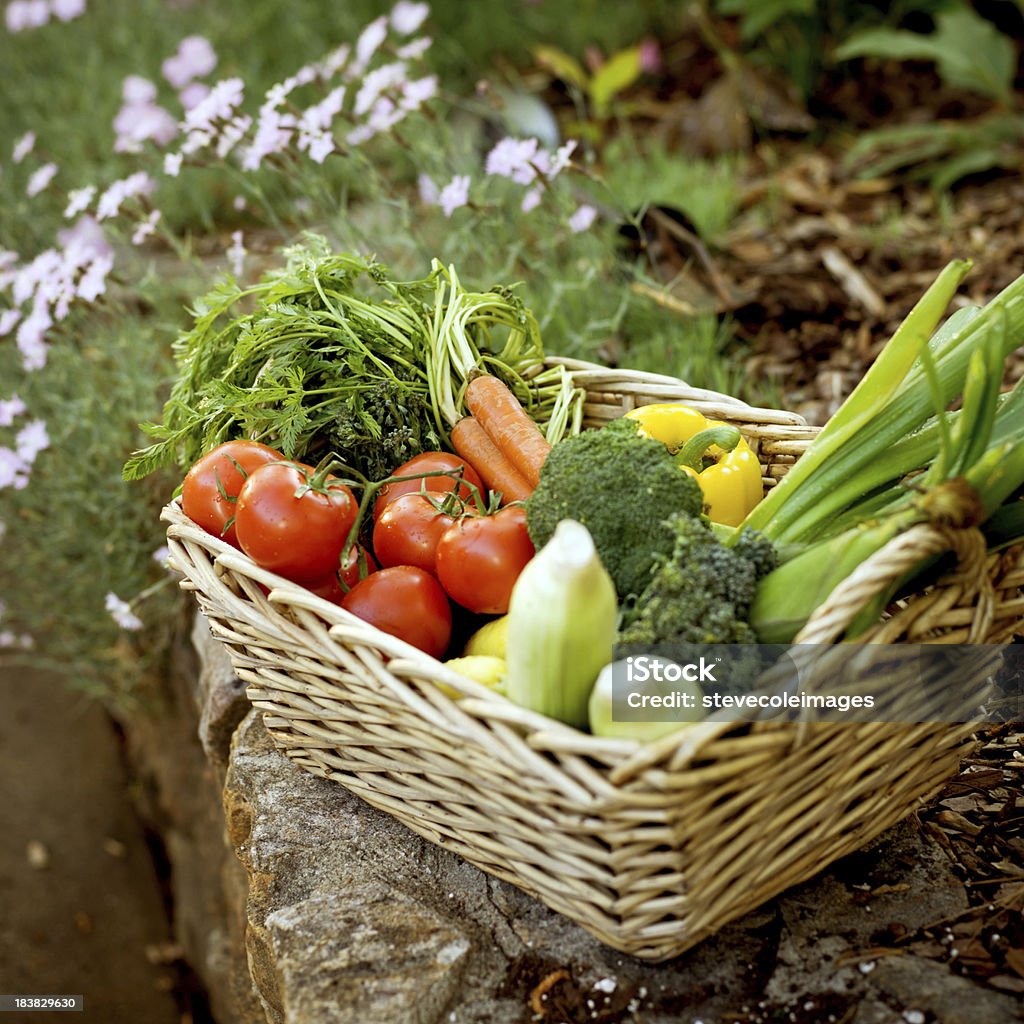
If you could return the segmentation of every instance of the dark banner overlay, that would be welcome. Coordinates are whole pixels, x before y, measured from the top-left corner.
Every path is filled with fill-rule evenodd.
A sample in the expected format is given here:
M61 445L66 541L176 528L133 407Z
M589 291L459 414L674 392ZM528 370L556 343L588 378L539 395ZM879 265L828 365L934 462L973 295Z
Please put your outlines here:
M927 723L1004 722L1024 714L1024 644L996 645L892 644L850 644L826 645L616 645L612 670L613 722L690 722L711 720Z

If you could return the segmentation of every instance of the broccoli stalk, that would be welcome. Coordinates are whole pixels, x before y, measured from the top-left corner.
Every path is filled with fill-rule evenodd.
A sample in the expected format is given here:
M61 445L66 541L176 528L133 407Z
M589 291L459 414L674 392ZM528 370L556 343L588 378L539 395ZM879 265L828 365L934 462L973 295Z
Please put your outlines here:
M681 472L663 443L639 435L636 421L620 418L599 430L587 431L556 443L544 463L537 488L527 502L527 528L538 551L551 539L559 522L568 518L580 522L591 532L599 557L613 580L620 601L642 594L649 581L655 561L672 555L673 534L661 528L662 522L677 512L688 518L701 515L703 500L699 485L691 475Z

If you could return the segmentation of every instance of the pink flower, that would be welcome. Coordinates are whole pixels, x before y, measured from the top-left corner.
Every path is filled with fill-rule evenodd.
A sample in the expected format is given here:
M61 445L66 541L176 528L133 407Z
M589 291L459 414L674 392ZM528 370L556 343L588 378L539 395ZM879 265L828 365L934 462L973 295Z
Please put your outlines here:
M45 341L45 333L52 324L52 319L44 308L40 309L35 305L30 316L23 320L18 329L16 340L17 347L22 358L22 367L27 372L38 371L45 366L48 346Z
M16 164L21 163L34 147L36 140L36 135L32 130L23 135L15 142L12 152L12 161Z
M161 215L159 210L152 210L146 218L138 223L131 237L131 241L133 245L139 245L143 242L145 238L155 233L156 225Z
M429 4L413 2L409 0L398 0L391 12L390 17L391 26L398 35L410 35L418 30L429 14Z
M294 117L281 113L269 105L265 105L261 110L256 132L252 142L245 150L242 163L243 170L257 170L265 157L284 150L291 141Z
M43 26L49 21L50 11L48 0L12 0L7 6L5 12L5 20L8 30L13 33Z
M12 283L11 293L14 306L23 305L31 298L38 285L59 273L62 263L61 254L53 247L40 253L29 263L19 268Z
M122 99L129 104L149 104L155 102L157 95L156 85L149 79L136 75L129 75L124 80L122 86Z
M179 100L184 110L187 111L191 110L204 100L210 93L210 88L207 84L199 82L193 82L183 88L179 93Z
M347 63L351 55L351 48L348 44L344 44L334 50L321 62L319 70L322 77L326 79L332 77L340 71Z
M49 447L50 443L45 422L41 420L32 420L18 431L15 438L16 452L19 458L28 466L32 465L40 452Z
M538 141L535 137L522 140L507 137L496 144L486 157L485 168L487 174L510 178L519 184L528 185L536 178L537 172L532 163L538 148Z
M406 83L403 88L402 93L401 105L404 110L410 111L417 110L426 101L436 96L438 89L438 81L437 76L431 75Z
M26 187L26 195L29 197L34 197L46 189L58 171L57 165L53 162L49 162L36 170L31 176Z
M86 7L85 0L50 0L51 8L55 16L61 21L66 22L74 19L84 14Z
M318 67L313 64L307 64L300 68L293 77L295 84L299 87L310 84L315 81L321 76Z
M7 427L11 426L16 418L22 416L27 410L25 404L16 393L9 400L0 400L0 427Z
M647 37L639 44L639 66L642 71L649 74L657 72L661 65L661 51L657 39Z
M26 634L17 635L12 630L5 630L0 633L0 648L20 648L28 651L34 647L34 640L30 635ZM2 537L2 532L0 532L0 537Z
M78 282L77 291L78 296L87 302L93 302L106 291L106 278L113 266L113 257L97 256L89 266Z
M403 60L412 61L418 60L425 54L432 44L432 40L428 37L421 37L405 44L396 50L396 56Z
M95 218L83 215L71 228L58 232L57 239L65 251L64 259L77 267L96 257L112 257L113 251L107 240L103 230Z
M211 73L217 65L217 57L209 41L203 37L198 35L185 38L179 44L176 54L163 62L161 70L164 77L173 87L180 90L197 78L203 77Z
M265 94L265 102L260 112L262 116L264 110L276 110L298 86L298 80L293 76L270 87Z
M183 155L180 153L169 153L165 155L163 168L165 174L171 177L176 177L179 175L183 160Z
M328 133L324 133L311 140L308 151L310 157L315 163L322 164L327 157L336 150L336 144L333 136Z
M407 65L400 61L383 65L367 73L357 94L354 105L354 113L360 117L370 111L376 101L386 90L405 83L407 76Z
M11 487L18 490L23 489L28 483L30 469L17 454L17 453L8 447L0 447L0 490Z
M329 129L333 121L341 111L343 106L346 90L345 86L339 86L334 89L319 103L307 109L304 114L300 124L305 124L309 118L309 123L325 130Z
M394 52L395 56L402 60L419 60L430 48L433 44L433 40L426 36L422 36L418 39L415 39L403 46L399 46Z
M252 124L252 118L246 115L234 118L222 127L220 135L217 141L216 151L219 158L224 159L230 152L245 136Z
M418 178L417 182L420 199L425 205L437 205L439 197L439 190L437 186L431 178L422 172Z
M597 212L595 208L586 204L582 204L568 220L568 226L573 233L580 233L587 230L594 222L597 216Z
M181 148L182 155L190 155L196 153L209 146L214 141L214 135L213 131L203 130L193 130L187 136Z
M151 139L160 146L166 145L177 135L178 127L176 120L165 108L149 102L127 103L120 109L114 120L113 125L117 137L114 146L115 152L123 152L136 153L141 151L143 142Z
M21 311L18 309L7 309L0 312L0 337L4 337L10 334L21 318Z
M356 59L350 73L353 76L361 74L365 69L373 56L387 37L388 31L388 21L387 16L381 16L370 23L364 28L357 41L355 54Z
M375 133L386 131L401 120L403 115L398 110L394 102L386 97L381 97L374 106L367 121L367 127Z
M552 178L571 165L571 157L577 147L577 142L574 140L570 140L558 148L550 162L547 172L548 178Z
M456 175L441 191L438 197L438 203L441 207L446 217L450 218L455 209L467 205L470 180L469 175Z
M64 212L64 217L68 218L75 217L89 207L97 191L96 186L90 185L79 189L72 190L68 195L68 202Z
M187 112L184 123L185 128L191 132L201 132L212 131L216 122L230 120L234 115L236 109L242 102L244 94L244 84L241 78L235 77L217 82L208 95L194 107Z
M140 630L144 625L140 618L132 611L129 603L120 598L114 592L108 592L105 597L105 608L119 627L125 630L132 631Z
M528 190L524 195L521 204L521 208L522 212L529 212L536 208L541 203L542 195L542 189L539 185Z
M144 172L139 171L123 179L117 180L108 187L100 197L97 206L97 220L101 221L118 214L121 206L127 199L147 194L155 188L155 182Z

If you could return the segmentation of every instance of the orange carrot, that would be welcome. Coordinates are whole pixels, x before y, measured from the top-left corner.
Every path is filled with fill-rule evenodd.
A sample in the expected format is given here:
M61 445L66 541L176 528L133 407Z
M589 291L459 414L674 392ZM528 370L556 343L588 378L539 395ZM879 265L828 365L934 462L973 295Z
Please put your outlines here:
M502 381L492 375L480 375L471 380L467 388L466 401L471 413L501 452L516 468L531 486L536 487L541 467L550 451L550 446L537 425L524 409L518 399Z
M455 451L475 470L490 491L501 491L503 504L528 498L534 489L509 460L504 456L474 417L465 417L456 423L450 434Z

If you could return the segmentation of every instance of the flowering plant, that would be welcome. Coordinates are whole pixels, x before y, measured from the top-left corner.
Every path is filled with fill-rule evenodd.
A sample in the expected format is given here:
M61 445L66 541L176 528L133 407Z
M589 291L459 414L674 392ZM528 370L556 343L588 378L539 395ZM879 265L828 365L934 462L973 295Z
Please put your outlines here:
M142 596L158 602L161 568L150 555L159 545L158 507L177 483L168 477L144 492L114 478L113 469L139 441L133 424L154 415L170 368L169 347L188 297L208 290L210 273L254 282L264 267L267 253L313 227L338 247L375 255L409 278L421 276L434 255L467 268L481 285L524 278L550 350L591 357L626 314L631 293L593 287L611 277L616 261L606 198L597 200L585 153L576 142L509 124L498 95L484 88L469 97L447 91L430 64L429 5L401 0L355 35L266 88L256 88L236 73L215 79L221 60L212 41L192 32L159 59L159 76L133 71L120 82L118 108L108 128L118 171L105 178L82 180L52 152L44 127L19 136L11 149L6 186L20 193L19 203L44 204L65 222L34 251L0 240L0 517L6 550L19 549L0 571L0 646L11 656L43 645L58 663L106 680L117 666L132 673L139 648L125 647L123 633L167 627L169 604L143 609ZM42 589L19 586L20 574L42 550L71 566L62 609L72 627L56 638L52 598ZM69 482L64 452L82 432L97 434L90 471ZM214 201L200 213L220 252L192 242L194 197ZM8 6L8 30L19 31L45 24L40 10L29 20ZM81 5L72 15L83 22L93 15ZM134 331L148 339L146 347L125 338ZM72 551L90 565L79 575ZM87 419L71 420L67 400ZM95 389L87 401L78 396L85 383ZM148 634L144 649L162 649Z

